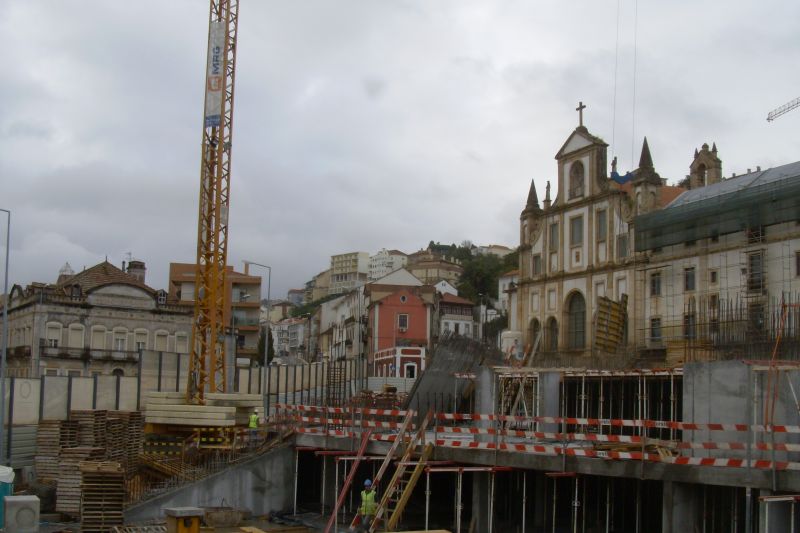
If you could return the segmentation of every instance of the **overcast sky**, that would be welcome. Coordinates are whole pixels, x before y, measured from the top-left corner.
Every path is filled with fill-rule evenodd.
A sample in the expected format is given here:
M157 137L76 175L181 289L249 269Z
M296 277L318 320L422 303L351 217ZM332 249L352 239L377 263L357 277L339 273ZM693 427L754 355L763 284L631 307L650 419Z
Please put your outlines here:
M555 154L577 123L576 103L584 101L586 127L609 143L623 170L634 168L643 136L647 135L657 171L672 183L686 175L695 148L716 141L726 177L749 168L774 166L800 160L800 109L767 124L768 111L800 96L799 2L788 0L668 1L634 1L426 0L241 0L234 128L229 263L240 269L243 258L273 266L272 297L279 297L328 267L330 254L359 250L373 253L385 246L413 253L431 241L518 244L518 218L533 178L543 198L544 182L556 176ZM0 83L0 207L13 210L10 283L53 282L66 260L77 270L107 259L119 265L129 253L147 263L149 285L166 289L168 263L195 261L200 148L208 3L204 0L4 0L0 20L5 52Z

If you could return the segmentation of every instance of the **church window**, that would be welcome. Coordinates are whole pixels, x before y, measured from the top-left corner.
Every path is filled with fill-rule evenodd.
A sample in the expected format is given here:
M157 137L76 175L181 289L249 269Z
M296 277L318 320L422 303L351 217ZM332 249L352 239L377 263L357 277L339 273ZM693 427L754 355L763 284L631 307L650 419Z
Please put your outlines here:
M584 193L584 169L583 165L580 161L576 161L570 168L569 185L569 197L570 199L582 197Z
M545 343L547 351L553 352L558 350L558 323L554 317L550 317L547 322L547 327L545 337L546 343Z
M607 212L604 208L603 210L598 210L596 215L597 237L597 242L605 242L607 237Z
M535 318L532 318L529 324L529 341L531 346L534 346L537 338L539 336L541 328L539 320Z
M540 254L534 254L532 257L532 275L540 275L542 272L542 262Z
M568 345L570 349L583 349L585 345L586 307L585 300L581 294L577 292L571 296L568 305Z
M570 246L579 246L583 244L583 216L578 216L570 219Z
M559 244L559 228L558 223L554 223L550 225L549 245L550 245L551 252L556 252L558 248Z
M617 235L617 255L618 259L622 259L628 257L628 234Z

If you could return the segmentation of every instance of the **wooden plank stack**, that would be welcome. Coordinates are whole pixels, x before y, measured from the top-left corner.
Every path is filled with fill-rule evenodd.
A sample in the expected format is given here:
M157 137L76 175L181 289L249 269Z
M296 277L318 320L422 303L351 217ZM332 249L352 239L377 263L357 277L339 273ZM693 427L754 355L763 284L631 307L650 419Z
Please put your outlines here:
M110 461L84 461L79 463L79 468L81 475L82 502L80 506L81 528L82 533L107 533L117 526L123 526L123 509L125 497L125 471L121 463Z
M71 421L47 420L41 420L38 426L37 433L37 450L34 464L39 482L46 484L55 485L60 472L59 465L59 459L62 449L77 446L77 424Z
M124 497L125 475L133 476L137 470L143 437L143 421L141 412L93 410L70 411L70 421L41 421L37 438L38 451L36 459L37 474L40 481L56 485L56 511L78 518L81 511L81 474L79 463L87 461L102 461L108 459L117 466L113 468L115 477L120 469L122 479L119 483ZM109 525L104 531L111 530Z
M612 354L617 353L624 340L625 334L625 323L627 319L627 295L623 294L619 302L616 302L606 297L598 297L598 307L594 322L594 346L596 350Z
M139 463L139 455L142 451L144 437L143 430L143 417L141 411L108 411L110 417L117 418L122 421L124 429L124 443L125 447L123 463L128 477L132 477L138 469Z
M103 410L74 410L70 412L70 419L77 421L79 428L79 445L93 447L106 447L107 425L107 411Z
M125 433L126 425L122 419L114 417L114 418L109 417L107 420L106 457L109 461L118 462L125 468L125 464L127 459L126 446L126 437Z
M105 452L104 448L79 446L81 447L68 448L62 449L56 492L56 511L74 517L79 516L81 503L81 473L78 466L82 461L103 459Z
M157 424L184 425L195 427L232 427L238 425L246 425L250 413L255 409L263 406L263 398L257 394L221 393L205 393L206 405L193 405L187 404L185 394L177 392L150 392L146 399L145 423Z

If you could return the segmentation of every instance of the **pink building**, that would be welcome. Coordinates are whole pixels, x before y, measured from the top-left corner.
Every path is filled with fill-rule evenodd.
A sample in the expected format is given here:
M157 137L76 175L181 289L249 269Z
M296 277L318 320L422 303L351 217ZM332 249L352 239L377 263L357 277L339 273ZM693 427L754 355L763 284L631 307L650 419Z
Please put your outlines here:
M435 289L431 286L399 286L371 284L364 287L370 298L368 310L368 351L374 374L380 376L409 377L417 377L425 367L425 357L431 342L431 325L434 313Z

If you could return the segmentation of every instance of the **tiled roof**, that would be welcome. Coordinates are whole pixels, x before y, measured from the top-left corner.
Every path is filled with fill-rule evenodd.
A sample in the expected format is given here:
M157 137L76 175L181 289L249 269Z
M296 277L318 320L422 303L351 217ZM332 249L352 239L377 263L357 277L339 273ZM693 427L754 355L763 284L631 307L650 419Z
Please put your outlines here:
M518 269L515 269L501 274L500 277L507 277L518 276L520 272Z
M446 303L467 305L471 306L475 304L471 301L462 297L456 296L449 293L444 293L441 298L441 302Z
M684 188L677 186L664 185L657 188L659 192L658 203L658 207L664 207L668 205L676 198L688 190ZM633 185L631 181L629 181L624 184L618 186L619 189L627 193L632 195Z
M92 267L67 278L60 283L56 285L56 289L63 289L77 284L81 287L81 291L85 294L100 287L112 284L122 284L135 286L144 290L149 293L154 294L155 290L140 281L134 276L123 271L106 260Z

